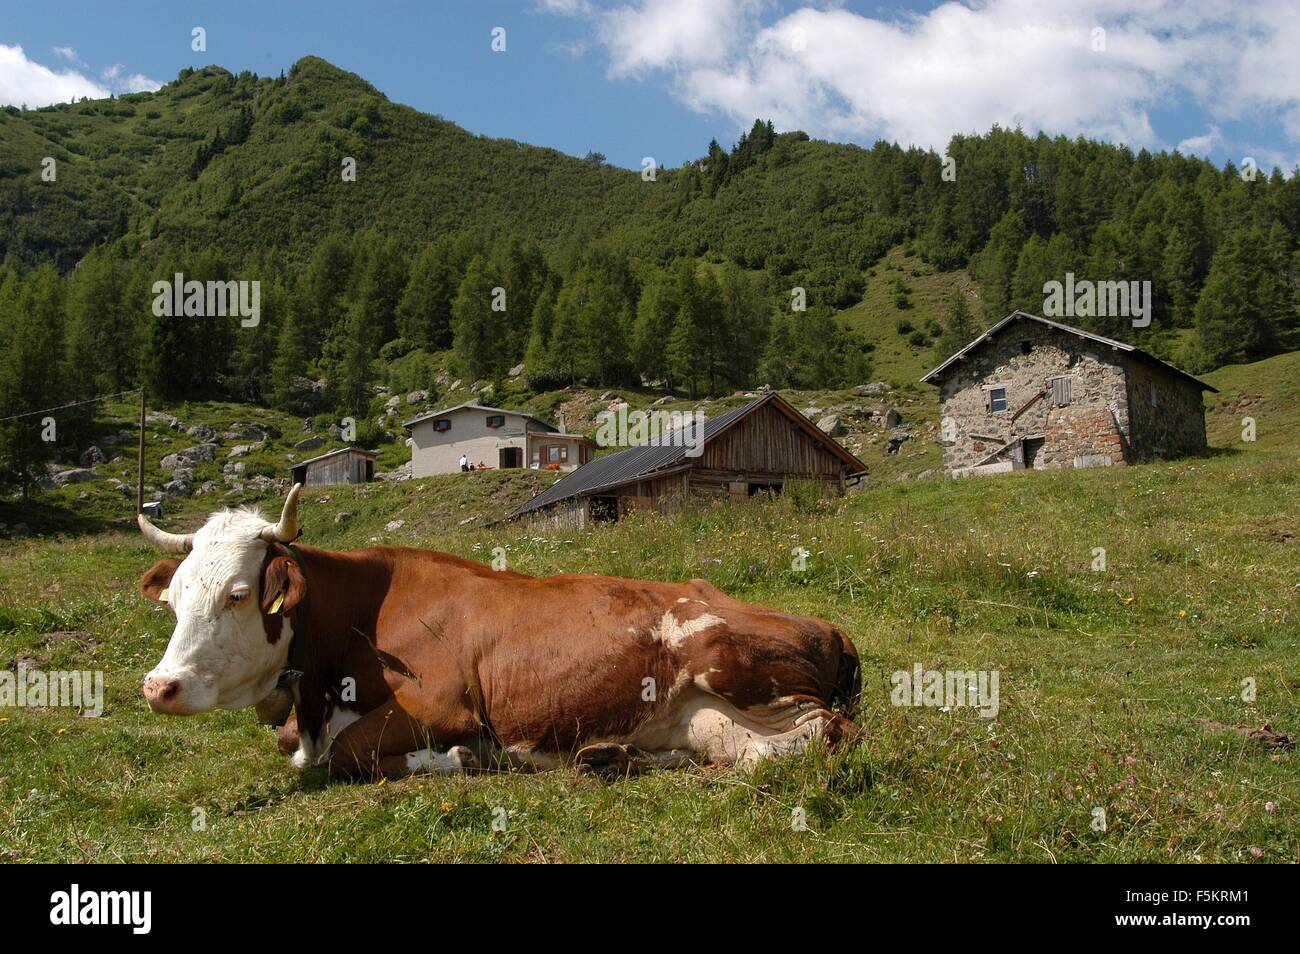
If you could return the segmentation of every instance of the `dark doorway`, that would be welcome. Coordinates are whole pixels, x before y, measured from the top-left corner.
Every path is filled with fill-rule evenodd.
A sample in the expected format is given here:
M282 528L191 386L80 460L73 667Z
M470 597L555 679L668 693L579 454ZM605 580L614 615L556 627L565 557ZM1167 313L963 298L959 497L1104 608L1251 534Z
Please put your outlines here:
M1045 438L1040 437L1038 438L1028 438L1023 441L1024 465L1026 469L1031 469L1035 467L1035 461L1045 444Z
M618 518L617 498L609 496L590 497L589 513L592 520L599 522L616 522Z
M517 447L500 448L499 457L499 467L503 469L510 468L517 468L522 466L522 449Z
M777 481L776 482L756 483L752 482L748 484L748 496L753 496L760 493L765 493L778 494L782 492L783 486L783 482Z

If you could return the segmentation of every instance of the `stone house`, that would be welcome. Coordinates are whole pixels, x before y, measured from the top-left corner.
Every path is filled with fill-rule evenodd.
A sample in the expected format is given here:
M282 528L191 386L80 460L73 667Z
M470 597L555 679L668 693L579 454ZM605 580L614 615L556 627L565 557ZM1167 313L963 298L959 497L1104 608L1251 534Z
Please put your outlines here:
M570 434L527 413L467 403L419 416L403 424L411 433L411 468L413 478L457 472L462 454L474 465L484 464L490 469L523 468L571 471L588 461L594 443L583 435Z
M1009 315L920 380L940 387L941 435L945 471L955 476L1026 469L1109 466L1197 451L1207 447L1202 392L1216 389L1135 346L1019 311Z

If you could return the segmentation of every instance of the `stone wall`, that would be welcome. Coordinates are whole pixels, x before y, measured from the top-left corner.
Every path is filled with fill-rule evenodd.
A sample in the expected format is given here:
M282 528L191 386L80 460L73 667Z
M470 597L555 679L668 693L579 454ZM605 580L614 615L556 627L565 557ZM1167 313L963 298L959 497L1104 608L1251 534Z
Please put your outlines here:
M1068 467L1108 466L1125 463L1125 442L1110 409L1098 407L1066 408L1054 409L1047 419L1044 450L1050 450L1051 463L1045 466Z
M1130 458L1138 460L1173 456L1204 449L1206 445L1205 417L1202 390L1190 380L1145 360L1126 356L1133 435Z
M1126 372L1119 352L1103 344L1027 320L1013 322L951 369L941 384L941 440L946 471L975 466L1014 437L1044 439L1031 465L1036 469L1094 465L1104 457L1111 463L1124 463L1127 458L1129 399ZM1052 406L1051 379L1068 375L1072 388L1071 403L1062 407ZM988 386L1007 387L1007 410L992 412L986 406L985 393ZM1046 395L1029 406L1013 423L1011 417L1036 395L1046 391Z

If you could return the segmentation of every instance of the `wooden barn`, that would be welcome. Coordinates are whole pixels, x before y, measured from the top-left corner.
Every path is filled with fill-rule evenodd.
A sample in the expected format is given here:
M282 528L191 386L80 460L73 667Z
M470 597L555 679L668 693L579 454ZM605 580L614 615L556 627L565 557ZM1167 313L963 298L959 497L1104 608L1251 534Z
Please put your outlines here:
M370 482L374 480L374 464L377 452L353 447L344 447L293 465L291 469L292 481L307 486L334 484L356 484Z
M817 481L842 494L848 481L867 472L864 464L773 391L745 405L704 423L702 440L683 438L678 430L655 443L633 447L590 461L516 510L511 517L531 515L558 526L583 526L589 521L615 521L635 509L671 513L690 497L741 500L761 492L780 492L787 480Z

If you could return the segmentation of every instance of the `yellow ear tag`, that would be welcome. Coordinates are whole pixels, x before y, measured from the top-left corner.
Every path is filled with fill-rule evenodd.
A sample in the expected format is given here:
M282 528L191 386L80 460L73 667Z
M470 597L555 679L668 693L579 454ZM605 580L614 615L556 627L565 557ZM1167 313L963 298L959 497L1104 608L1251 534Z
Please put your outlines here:
M169 588L164 588L158 593L158 598L159 602L165 603L169 601Z
M276 597L269 610L269 614L275 614L280 610L284 600L284 594L282 593Z

